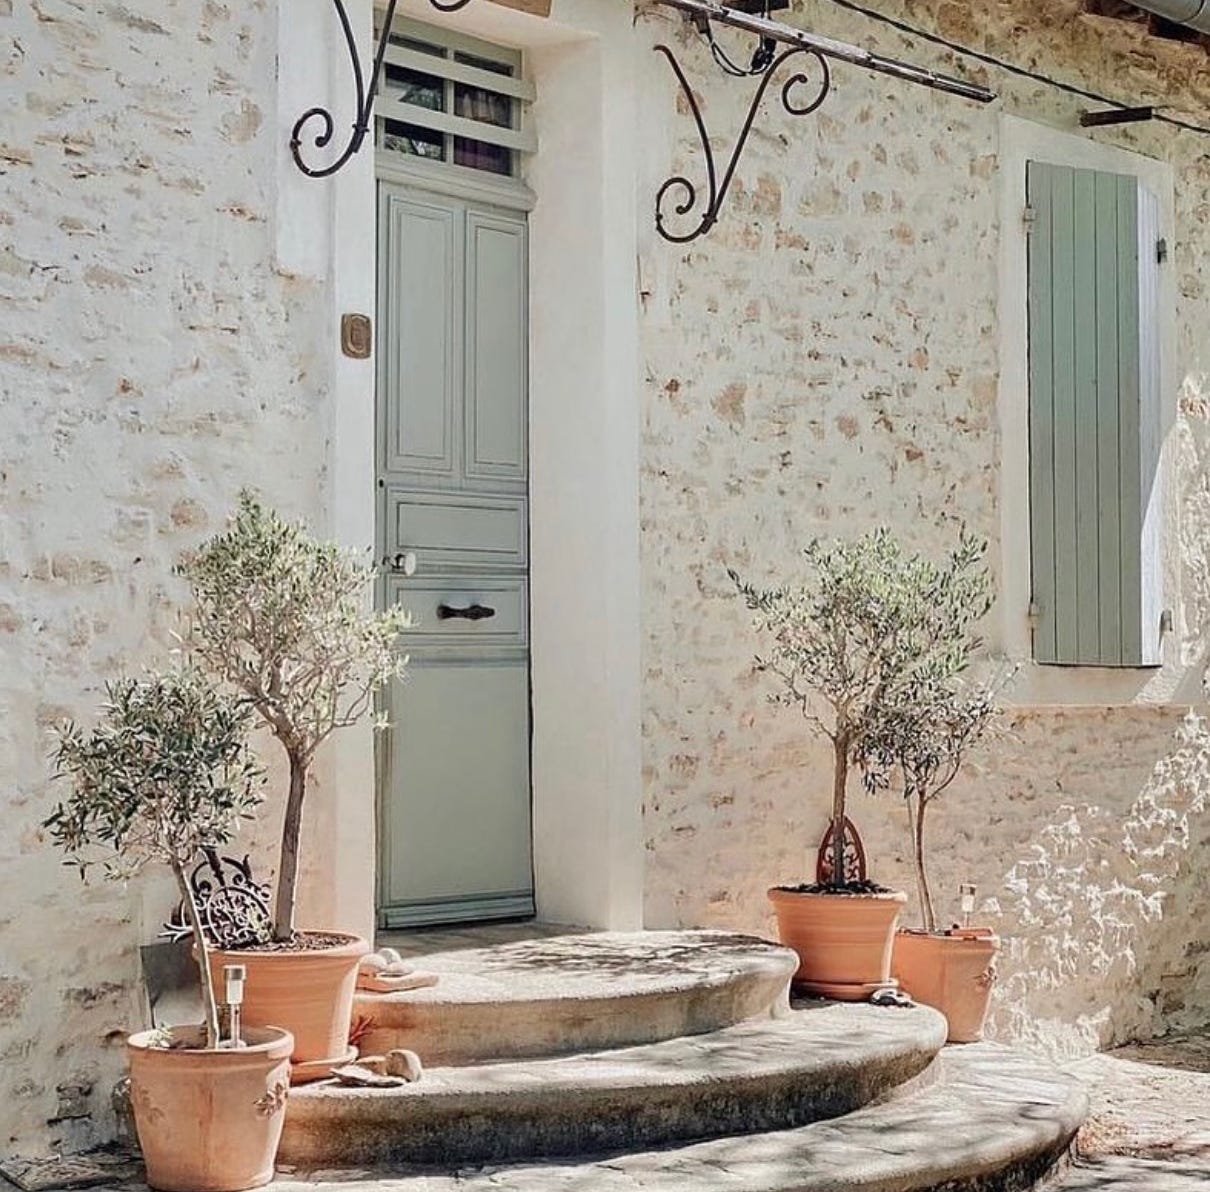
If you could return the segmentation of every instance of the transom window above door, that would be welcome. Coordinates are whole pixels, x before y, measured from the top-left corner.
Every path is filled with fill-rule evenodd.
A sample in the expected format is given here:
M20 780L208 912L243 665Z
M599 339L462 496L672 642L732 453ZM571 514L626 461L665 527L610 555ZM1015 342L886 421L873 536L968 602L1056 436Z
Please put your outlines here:
M414 22L397 20L387 43L381 89L376 104L376 135L379 152L507 177L520 177L522 154L535 152L536 142L526 125L526 109L535 97L534 85L522 77L521 52Z

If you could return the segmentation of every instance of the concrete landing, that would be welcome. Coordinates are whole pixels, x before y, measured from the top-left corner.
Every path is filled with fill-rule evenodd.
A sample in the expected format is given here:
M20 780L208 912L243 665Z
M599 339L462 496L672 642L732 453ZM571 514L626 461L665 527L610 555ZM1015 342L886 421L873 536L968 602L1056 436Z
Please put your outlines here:
M396 1089L351 1089L328 1083L292 1089L281 1153L282 1161L305 1166L462 1163L640 1149L681 1140L786 1129L852 1112L925 1072L944 1043L947 1029L943 1016L923 1006L907 1010L817 1003L781 1017L758 1019L709 1034L584 1055L427 1070L422 1082Z
M1077 1084L1048 1064L995 1045L977 1044L947 1049L940 1058L941 1079L928 1088L907 1088L898 1096L831 1121L762 1135L726 1138L605 1159L505 1165L455 1171L342 1171L305 1177L280 1175L273 1192L943 1192L1013 1192L1033 1186L1065 1153L1086 1112L1087 1100Z
M447 951L424 957L423 968L439 973L441 983L430 989L384 995L358 994L353 1017L368 1027L360 1039L362 1054L381 1054L395 1047L415 1050L429 1067L471 1064L489 1060L553 1055L649 1043L718 1030L757 1016L783 1012L788 1006L789 981L798 963L793 952L753 937L720 932L687 931L564 935L490 947Z

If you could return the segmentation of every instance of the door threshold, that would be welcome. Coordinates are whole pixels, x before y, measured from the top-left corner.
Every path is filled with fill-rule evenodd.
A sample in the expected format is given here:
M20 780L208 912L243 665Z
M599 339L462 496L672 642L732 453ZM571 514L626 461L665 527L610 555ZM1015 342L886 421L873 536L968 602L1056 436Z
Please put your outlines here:
M533 919L516 921L437 926L407 929L381 929L375 937L376 948L391 947L407 958L451 951L482 948L566 935L583 934L594 929L571 925L543 923Z

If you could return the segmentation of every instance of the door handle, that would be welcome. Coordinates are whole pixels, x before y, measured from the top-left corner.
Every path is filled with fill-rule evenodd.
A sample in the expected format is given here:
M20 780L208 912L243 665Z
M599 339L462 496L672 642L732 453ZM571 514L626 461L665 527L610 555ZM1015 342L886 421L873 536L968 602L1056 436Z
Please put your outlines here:
M417 562L415 552L408 551L397 553L393 556L385 556L381 561L381 566L390 568L393 572L400 573L410 577L415 573Z
M438 620L459 619L477 621L491 618L495 616L497 612L494 608L477 603L464 607L453 607L443 602L438 605L436 612Z

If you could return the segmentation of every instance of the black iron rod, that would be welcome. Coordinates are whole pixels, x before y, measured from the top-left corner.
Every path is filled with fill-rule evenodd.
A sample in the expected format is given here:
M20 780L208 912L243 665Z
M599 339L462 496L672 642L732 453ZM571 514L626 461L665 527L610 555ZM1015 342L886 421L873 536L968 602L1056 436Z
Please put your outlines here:
M957 95L982 103L992 102L997 95L988 89L960 79L879 55L850 44L823 37L765 17L736 10L714 0L653 0L657 4L673 8L699 18L713 21L803 49L915 84Z

